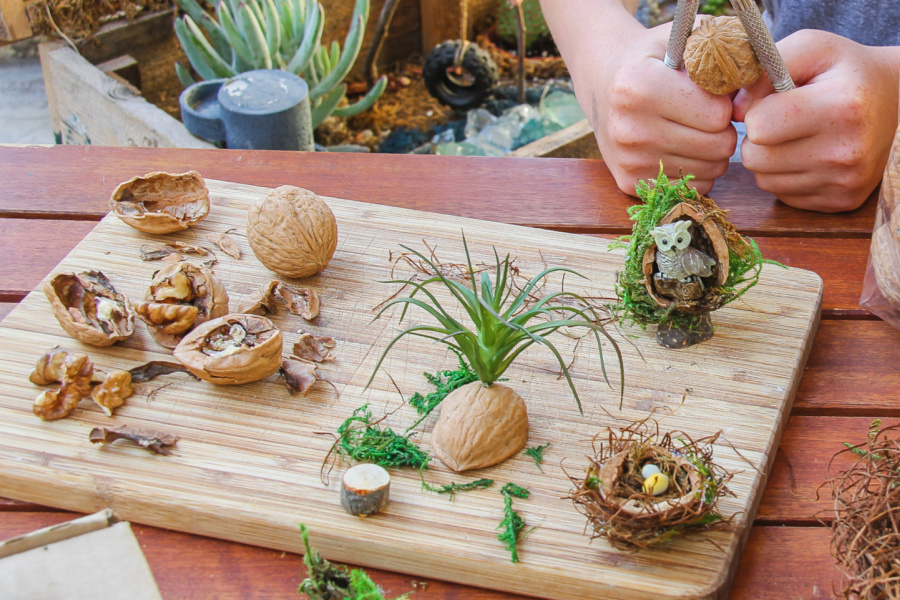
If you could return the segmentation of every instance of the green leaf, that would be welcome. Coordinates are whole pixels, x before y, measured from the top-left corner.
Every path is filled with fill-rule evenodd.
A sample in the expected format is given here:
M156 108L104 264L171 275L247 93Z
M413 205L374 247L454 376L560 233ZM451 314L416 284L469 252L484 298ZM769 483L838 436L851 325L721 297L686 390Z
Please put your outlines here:
M319 45L324 28L323 8L317 3L310 3L314 8L311 16L304 30L303 41L287 66L287 70L296 74L302 73L306 68Z
M221 59L209 45L201 33L201 40L198 40L192 30L186 22L193 23L187 14L181 19L176 19L175 24L176 35L192 66L199 76L205 80L221 78L231 76L221 70L224 64Z
M278 56L281 43L281 26L279 18L279 13L272 0L264 0L263 8L266 26L265 33L266 41L270 56L274 58Z
M241 3L238 10L237 19L239 27L243 33L249 49L258 68L268 69L272 69L272 60L260 22L255 15L249 4L245 3Z
M357 57L362 43L365 26L365 22L362 15L359 15L352 23L344 44L344 50L337 64L319 83L310 93L310 97L314 99L323 96L336 85L345 79Z
M333 114L340 117L347 117L354 116L372 107L385 90L389 79L385 76L381 76L376 82L374 86L369 90L365 96L353 104L336 108Z
M196 83L196 81L190 72L190 70L186 67L179 61L175 61L175 66L176 74L181 84L185 87L187 87Z
M342 85L333 90L321 103L312 110L312 125L315 130L334 110L346 94L346 85Z
M235 55L246 63L255 67L255 60L236 25L230 9L226 1L220 1L217 7L217 13L223 34L235 53ZM246 69L236 69L242 72ZM234 65L238 66L236 60Z

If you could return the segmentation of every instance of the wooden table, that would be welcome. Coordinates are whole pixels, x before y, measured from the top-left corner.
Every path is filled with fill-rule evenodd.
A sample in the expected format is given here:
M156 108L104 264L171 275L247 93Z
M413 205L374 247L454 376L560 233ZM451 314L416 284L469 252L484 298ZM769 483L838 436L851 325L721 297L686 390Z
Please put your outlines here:
M265 186L293 183L330 196L591 235L613 236L631 232L625 209L635 201L619 191L603 162L560 159L506 159L238 151L61 146L57 147L0 147L0 320L106 215L108 195L117 183L145 172L197 170L207 177ZM830 538L827 488L817 500L816 489L826 480L826 466L843 441L863 442L871 419L880 418L891 424L900 414L900 333L866 312L858 303L865 270L876 199L851 213L836 215L809 213L787 207L756 187L752 174L739 165L734 165L711 193L742 232L757 239L765 257L819 273L824 281L823 315L818 334L730 598L735 599L831 598L834 571L829 549ZM300 556L138 525L134 528L166 600L196 598L292 598L304 572ZM512 595L439 581L416 581L404 574L369 570L390 597L415 588L417 599L511 599ZM0 499L0 540L69 519L74 515L38 505Z

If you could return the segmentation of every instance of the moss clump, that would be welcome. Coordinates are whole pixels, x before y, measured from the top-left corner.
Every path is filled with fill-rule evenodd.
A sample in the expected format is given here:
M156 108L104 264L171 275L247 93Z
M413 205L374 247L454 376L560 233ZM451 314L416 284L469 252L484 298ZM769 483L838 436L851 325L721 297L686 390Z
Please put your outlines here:
M679 203L687 203L717 224L723 232L729 252L729 272L724 284L708 289L706 296L715 298L713 309L718 309L740 297L757 283L764 263L779 264L763 259L756 243L751 239L742 237L727 219L727 212L718 208L712 199L701 195L689 185L693 175L687 175L673 181L666 176L661 163L659 174L655 180L639 181L636 187L637 196L644 202L627 209L634 224L632 234L616 239L612 248L626 248L625 265L617 280L616 291L619 301L611 307L611 312L625 323L638 325L644 328L652 324L668 324L689 330L698 322L700 315L681 312L674 305L664 309L653 300L646 288L642 262L647 250L654 242L649 232Z

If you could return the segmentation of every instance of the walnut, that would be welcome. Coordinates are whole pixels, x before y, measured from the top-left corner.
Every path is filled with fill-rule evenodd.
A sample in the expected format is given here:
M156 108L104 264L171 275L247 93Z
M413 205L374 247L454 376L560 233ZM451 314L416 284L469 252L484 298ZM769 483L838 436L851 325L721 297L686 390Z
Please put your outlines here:
M278 371L282 363L283 335L266 317L244 314L231 314L207 322L197 327L186 336L174 350L174 356L200 379L219 385L237 385L260 380Z
M173 174L162 172L152 172L142 176L136 177L117 186L110 199L109 206L112 212L127 224L141 231L158 234L168 233L187 229L203 220L208 214L210 205L208 189L199 173L194 170L180 174Z
M738 17L712 17L706 16L688 39L684 55L685 66L689 77L703 89L713 94L724 95L753 83L762 75L763 69L751 45L748 37Z
M502 461L519 451L526 443L529 429L525 404L521 396L510 387L495 382L487 388L480 380L465 385L450 393L441 403L441 413L432 433L431 444L436 456L451 469L458 472L490 466Z
M335 250L337 242L337 227L334 215L326 203L311 191L292 186L279 186L249 208L247 220L247 237L252 250L263 265L281 275L294 278L308 277L324 269L328 264Z
M135 310L139 318L147 323L149 331L156 341L167 348L174 348L190 329L208 321L222 316L228 313L228 293L210 269L187 262L179 262L167 266L155 273L151 282L146 302L135 303Z
M102 382L91 390L91 396L95 403L102 408L108 416L113 416L113 411L117 408L125 403L125 399L133 394L132 380L132 376L129 371L121 370L117 370L108 374Z
M44 282L42 288L61 327L72 337L88 344L99 346L107 346L129 337L134 331L134 314L131 304L125 296L116 292L110 281L100 271L89 271L76 274L59 274Z
M29 378L33 383L44 382L39 384L59 382L61 386L56 390L47 390L38 395L33 406L34 414L44 420L54 420L68 416L75 409L82 398L90 394L93 374L93 365L86 354L70 354L63 350L55 348L47 354L41 357Z

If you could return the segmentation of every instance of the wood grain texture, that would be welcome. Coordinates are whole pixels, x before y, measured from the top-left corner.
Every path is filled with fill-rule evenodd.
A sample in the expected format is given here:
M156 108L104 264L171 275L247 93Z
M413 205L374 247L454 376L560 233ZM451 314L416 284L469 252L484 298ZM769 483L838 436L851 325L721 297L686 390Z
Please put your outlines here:
M133 528L165 600L255 600L301 597L294 593L305 574L302 556L133 524ZM828 549L830 530L820 527L755 527L751 533L747 550L742 558L733 588L727 597L731 600L782 600L789 598L823 600L832 598L830 583L836 572ZM416 600L524 600L521 596L374 569L367 569L367 573L386 591L389 598L414 589ZM80 515L69 513L20 513L2 515L0 519L0 540L68 520ZM542 589L535 589L534 596L543 596Z
M793 408L793 414L800 415L883 416L900 416L900 332L881 320L869 321L822 321Z
M11 302L0 302L0 321L13 310L17 303Z
M715 449L722 466L739 471L730 485L737 495L722 502L723 513L737 513L737 531L709 534L718 547L701 540L683 540L652 553L624 554L583 536L584 521L563 498L570 487L558 464L548 465L541 476L524 456L485 472L499 481L515 481L531 488L533 496L519 506L527 523L537 526L519 548L523 563L513 566L494 535L502 500L495 489L471 494L451 502L421 492L417 475L397 472L387 513L361 521L348 518L335 503L338 469L327 488L319 480L318 468L331 440L315 431L332 431L358 406L368 400L379 415L400 403L388 373L406 396L422 386L421 371L450 367L454 359L423 341L406 339L397 345L368 391L361 389L397 323L368 325L373 305L390 293L365 283L389 277L388 250L426 236L445 260L462 253L458 230L464 227L475 261L492 259L489 245L500 238L526 273L561 263L579 270L595 282L586 294L609 296L614 272L621 268L621 252L610 253L602 240L410 212L330 199L342 233L334 260L325 272L306 281L320 290L325 308L316 323L302 327L338 338L340 360L327 369L341 396L322 385L306 400L291 398L275 381L224 389L172 375L172 385L149 398L150 384L111 421L88 405L64 421L41 423L29 411L35 388L25 381L35 357L54 343L80 346L62 335L41 294L30 295L0 326L0 345L7 359L0 364L0 426L4 431L0 459L14 466L0 475L7 496L86 512L108 505L132 521L292 551L300 548L295 526L300 518L321 535L321 550L336 559L529 594L542 585L551 598L613 597L668 596L710 597L726 584L749 519L762 493L761 477L734 450L763 468L771 461L816 316L822 287L819 278L805 271L768 270L745 304L719 311L715 339L681 353L662 349L645 333L634 340L644 359L629 344L624 344L627 378L625 409L611 418L602 406L615 407L616 395L601 385L597 356L582 348L573 371L585 402L585 416L579 415L549 356L529 352L507 375L530 401L532 443L554 440L555 455L546 462L585 455L593 433L605 426L645 417L651 409L675 411L662 424L698 437L726 427L730 445ZM57 269L101 268L124 294L139 298L156 265L136 261L136 248L146 237L108 216ZM112 422L136 424L181 435L177 457L155 458L127 446L92 449L85 441L86 428ZM187 242L204 240L205 232L241 226L246 205L265 190L210 182L214 206L211 216L194 230L173 237ZM235 302L271 277L244 247L247 260L235 261L222 257L216 268ZM101 369L165 357L143 329L120 347L88 349ZM405 408L384 422L398 429L413 418ZM440 484L456 479L436 464L427 476ZM289 342L299 323L282 324ZM571 353L575 343L561 338L560 351ZM686 389L691 400L679 405Z
M619 190L603 161L496 158L341 154L232 150L113 148L59 146L46 148L0 147L5 193L0 199L0 215L42 216L57 215L66 218L100 218L105 215L108 196L118 183L153 170L180 172L196 168L204 177L272 187L282 184L298 185L328 196L474 218L588 233L624 233L632 229L625 210L636 201ZM730 209L733 220L741 231L752 236L870 237L876 204L872 198L852 213L832 215L796 210L757 189L752 174L739 164L732 164L727 175L718 181L712 195L723 208Z
M86 234L96 225L92 222L39 220L4 219L0 218L0 256L4 257L0 264L0 301L16 301L29 291L34 289L48 272L65 257Z

